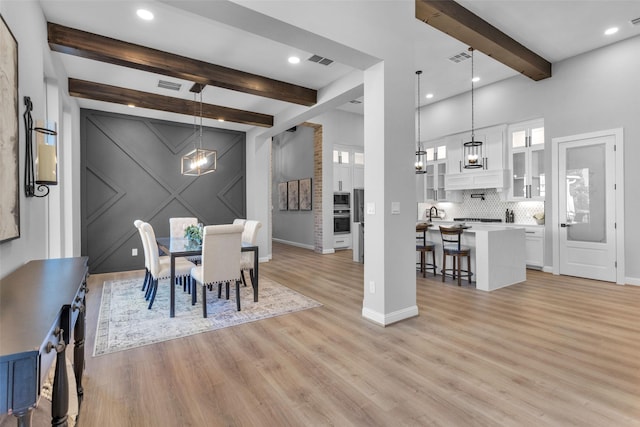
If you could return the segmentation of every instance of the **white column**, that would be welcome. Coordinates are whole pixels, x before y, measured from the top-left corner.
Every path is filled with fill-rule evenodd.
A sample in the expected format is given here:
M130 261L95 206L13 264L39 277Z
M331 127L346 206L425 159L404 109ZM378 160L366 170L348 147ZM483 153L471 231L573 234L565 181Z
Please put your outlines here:
M415 96L414 89L415 71L404 55L400 47L398 54L366 70L365 75L364 139L365 143L365 256L363 317L382 325L386 325L417 315L414 235L415 231L415 176L413 165L415 138Z

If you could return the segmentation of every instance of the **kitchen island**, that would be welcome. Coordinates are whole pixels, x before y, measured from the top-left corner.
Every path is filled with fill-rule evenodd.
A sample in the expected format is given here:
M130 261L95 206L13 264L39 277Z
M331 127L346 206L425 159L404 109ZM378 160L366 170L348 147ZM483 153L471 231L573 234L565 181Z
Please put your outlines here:
M526 277L525 246L525 229L513 226L493 225L487 225L480 223L466 223L470 228L464 230L462 237L462 244L471 248L471 260L472 280L475 280L476 290L491 291L525 281ZM455 222L437 220L432 222L432 226L427 230L427 239L436 244L436 261L438 268L442 268L442 242L438 226L453 227Z

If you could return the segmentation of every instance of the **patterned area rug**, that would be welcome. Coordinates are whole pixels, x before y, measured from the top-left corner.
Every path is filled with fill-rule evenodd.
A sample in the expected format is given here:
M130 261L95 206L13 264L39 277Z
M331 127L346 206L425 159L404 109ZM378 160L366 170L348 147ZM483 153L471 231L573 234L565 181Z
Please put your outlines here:
M108 281L104 283L93 356L102 355L227 327L321 306L318 302L263 276L259 280L259 302L253 302L253 290L250 284L246 287L241 285L241 312L236 311L235 288L230 286L230 298L226 301L224 286L221 299L217 299L217 287L211 292L207 292L208 317L203 319L201 302L202 290L198 290L198 301L195 306L191 306L191 296L180 288L176 288L176 309L174 318L169 318L169 279L160 281L155 302L151 310L147 309L148 302L144 298L144 293L141 289L142 278L116 281Z

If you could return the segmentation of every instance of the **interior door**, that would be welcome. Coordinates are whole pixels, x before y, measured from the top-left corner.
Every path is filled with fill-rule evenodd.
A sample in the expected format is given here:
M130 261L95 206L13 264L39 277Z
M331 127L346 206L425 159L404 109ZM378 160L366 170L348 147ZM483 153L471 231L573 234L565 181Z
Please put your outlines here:
M614 150L615 136L606 136L563 142L558 145L558 186L559 204L558 209L559 231L559 264L560 274L576 276L616 282L615 201L615 155Z

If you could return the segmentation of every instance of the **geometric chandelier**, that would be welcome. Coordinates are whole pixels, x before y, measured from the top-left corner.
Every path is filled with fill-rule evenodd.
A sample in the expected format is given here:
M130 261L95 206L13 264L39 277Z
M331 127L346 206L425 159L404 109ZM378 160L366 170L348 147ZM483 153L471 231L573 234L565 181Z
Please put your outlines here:
M201 176L215 171L217 166L217 151L213 150L205 149L202 146L202 89L200 92L200 120L199 133L196 124L197 117L194 113L194 150L193 150L181 158L181 174L187 176ZM194 103L195 101L195 92L194 94Z

